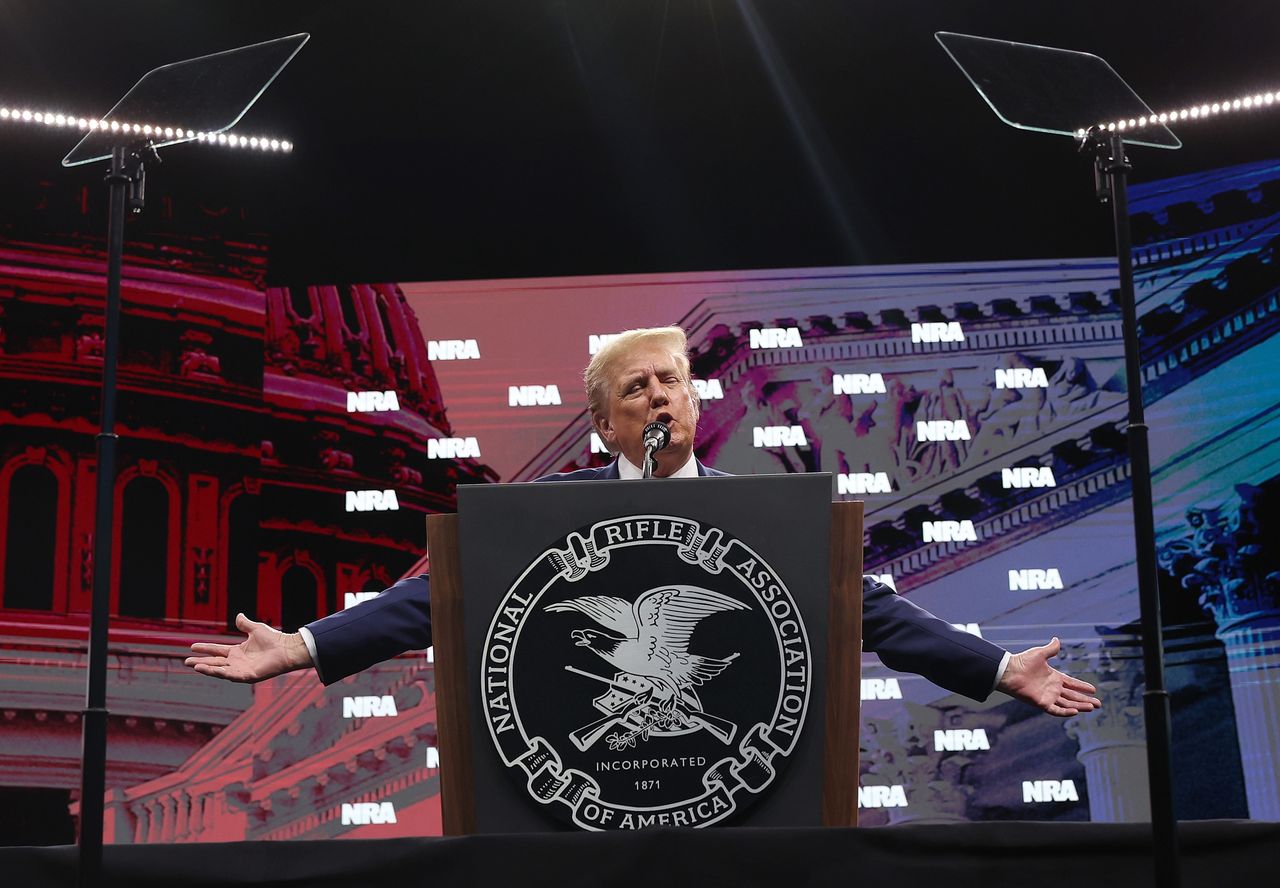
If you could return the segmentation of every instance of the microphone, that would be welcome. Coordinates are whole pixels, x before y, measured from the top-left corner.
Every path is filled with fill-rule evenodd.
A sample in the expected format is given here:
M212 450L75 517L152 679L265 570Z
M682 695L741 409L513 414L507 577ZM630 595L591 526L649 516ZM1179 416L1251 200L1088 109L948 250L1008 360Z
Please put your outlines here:
M642 433L643 444L645 453L644 457L643 478L651 478L655 462L654 454L668 446L670 439L670 428L666 423L659 421L654 421L645 426Z
M666 423L659 421L654 421L645 426L642 433L643 437L643 443L647 457L666 447L670 440L670 428Z

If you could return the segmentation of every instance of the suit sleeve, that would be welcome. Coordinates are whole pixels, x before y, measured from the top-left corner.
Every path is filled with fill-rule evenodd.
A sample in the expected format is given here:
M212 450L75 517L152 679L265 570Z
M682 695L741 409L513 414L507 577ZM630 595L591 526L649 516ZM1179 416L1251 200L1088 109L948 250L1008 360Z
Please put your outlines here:
M404 652L429 647L432 643L428 575L401 579L376 597L306 625L315 642L318 672L326 686Z
M945 689L980 701L985 700L993 689L997 672L1005 653L1003 648L957 628L897 594L885 585L863 577L863 648L878 654L884 664L894 670L918 674Z

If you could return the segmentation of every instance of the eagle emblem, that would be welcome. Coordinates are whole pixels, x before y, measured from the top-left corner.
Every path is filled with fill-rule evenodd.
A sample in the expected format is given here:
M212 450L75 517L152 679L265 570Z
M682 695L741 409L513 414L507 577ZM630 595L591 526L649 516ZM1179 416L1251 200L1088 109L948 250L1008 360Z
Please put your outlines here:
M608 684L610 689L592 701L604 717L570 734L575 745L583 752L604 736L611 749L625 748L656 735L674 735L706 730L728 745L732 743L737 727L731 722L704 712L695 690L723 673L740 654L717 658L690 653L689 646L695 629L705 619L715 613L750 610L748 606L718 592L693 586L665 585L646 591L632 604L618 597L586 596L554 603L544 609L550 612L576 611L589 617L605 630L575 627L570 634L576 646L587 648L615 669L612 678L566 666L567 671Z

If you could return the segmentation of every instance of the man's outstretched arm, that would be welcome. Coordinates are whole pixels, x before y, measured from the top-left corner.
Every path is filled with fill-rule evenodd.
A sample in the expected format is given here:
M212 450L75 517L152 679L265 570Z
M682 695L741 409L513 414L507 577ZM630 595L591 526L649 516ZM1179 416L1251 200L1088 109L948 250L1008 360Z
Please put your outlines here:
M1002 672L999 667L1006 654L1004 649L952 626L876 581L863 578L864 649L876 652L888 668L918 674L946 689L982 702L995 689L1057 717L1067 717L1102 707L1093 685L1055 670L1048 661L1058 654L1061 645L1055 637L1049 644L1010 654Z
M305 628L314 642L315 666L321 680L328 685L407 651L424 649L432 645L429 578L423 575L402 579L375 597L308 624Z
M429 647L432 643L428 577L424 576L404 578L374 598L306 625L300 633L284 633L239 614L235 625L248 636L240 644L195 643L185 664L200 673L232 681L255 682L298 669L314 667L323 683L330 684L406 651Z
M236 627L247 635L244 641L233 645L201 642L191 645L192 655L185 660L185 665L202 674L237 682L257 682L288 672L313 666L312 658L300 634L281 632L264 623L251 620L242 613L236 616Z

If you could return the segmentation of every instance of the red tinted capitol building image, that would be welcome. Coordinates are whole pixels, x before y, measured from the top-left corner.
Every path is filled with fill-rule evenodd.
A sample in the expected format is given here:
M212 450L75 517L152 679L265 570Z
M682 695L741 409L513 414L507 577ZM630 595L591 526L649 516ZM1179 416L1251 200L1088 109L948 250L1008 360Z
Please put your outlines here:
M204 680L181 664L191 640L230 636L237 611L289 629L344 607L425 566L424 514L453 510L456 484L497 480L493 472L473 459L425 459L426 440L452 434L417 320L396 285L267 287L267 250L254 243L214 237L126 244L121 335L118 477L115 484L109 679L107 842L191 841L360 835L375 826L378 837L439 831L433 679L427 655L406 656L325 690L309 671L252 687ZM93 566L95 459L103 354L105 254L100 242L51 236L35 243L0 239L0 716L0 807L6 832L39 842L74 840ZM376 491L375 508L362 512L362 491ZM396 393L394 398L367 398L361 392Z

